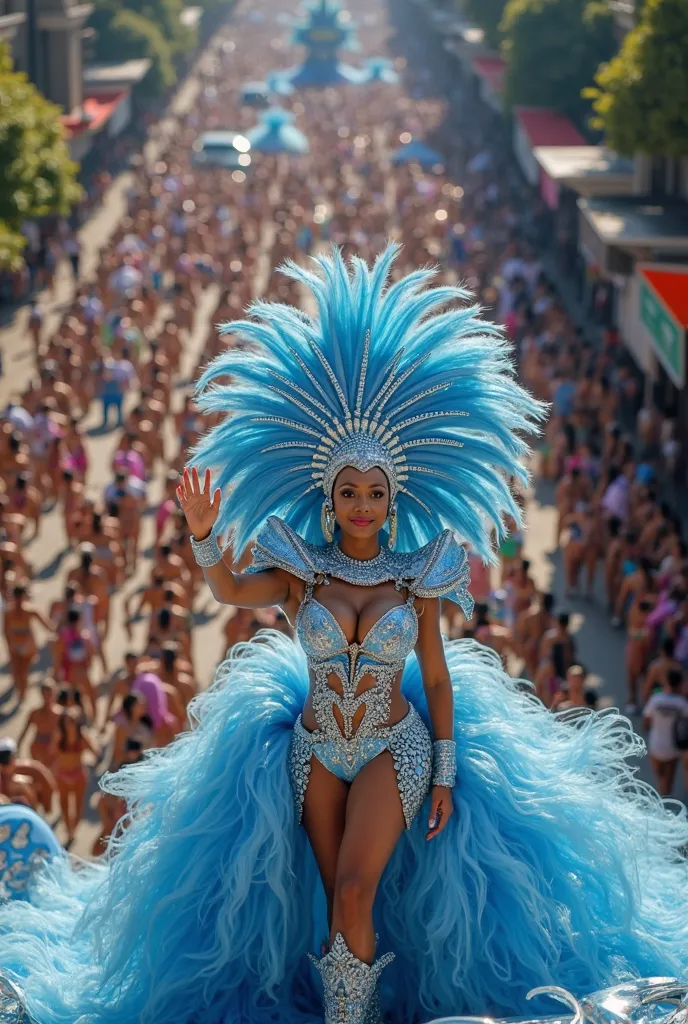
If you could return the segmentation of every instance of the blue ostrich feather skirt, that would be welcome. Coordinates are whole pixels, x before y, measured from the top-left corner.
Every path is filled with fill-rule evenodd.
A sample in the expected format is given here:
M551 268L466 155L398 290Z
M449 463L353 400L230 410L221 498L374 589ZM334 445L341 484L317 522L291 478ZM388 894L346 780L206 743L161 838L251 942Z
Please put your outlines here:
M28 900L0 904L0 969L23 988L29 1013L40 1024L322 1024L318 980L305 955L327 931L324 896L305 833L296 824L286 760L292 727L306 700L308 679L304 653L281 634L267 632L238 647L219 668L214 686L191 704L193 728L168 747L104 780L104 788L127 799L129 825L99 862L85 865L60 856L34 876ZM662 802L651 788L637 781L627 759L643 753L643 743L618 712L552 715L504 673L496 655L471 641L448 642L447 658L454 689L458 769L454 814L441 838L425 842L426 808L401 838L382 880L375 909L381 951L394 950L398 957L384 974L383 1007L388 1024L411 1024L453 1014L506 1015L538 1012L524 997L534 986L557 985L579 995L634 977L688 975L688 823L684 808ZM411 657L404 672L403 691L427 722L427 709L417 661Z

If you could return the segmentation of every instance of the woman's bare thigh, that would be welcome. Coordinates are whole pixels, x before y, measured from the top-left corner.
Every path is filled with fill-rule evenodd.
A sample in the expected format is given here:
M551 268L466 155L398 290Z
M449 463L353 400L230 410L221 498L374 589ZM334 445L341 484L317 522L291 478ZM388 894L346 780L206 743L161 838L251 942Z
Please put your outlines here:
M350 786L327 770L313 755L303 807L303 823L316 859L325 890L329 909L331 909L339 853L345 826L347 800Z

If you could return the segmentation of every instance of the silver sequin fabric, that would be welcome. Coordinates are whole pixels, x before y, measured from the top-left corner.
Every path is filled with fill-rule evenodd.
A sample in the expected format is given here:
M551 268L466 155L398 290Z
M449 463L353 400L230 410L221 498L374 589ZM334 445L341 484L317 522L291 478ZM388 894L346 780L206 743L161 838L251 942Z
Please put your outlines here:
M336 542L322 546L306 542L285 522L278 517L270 516L257 538L253 551L253 563L247 571L256 572L271 568L282 568L306 582L333 577L361 586L375 586L392 580L398 588L409 587L417 597L428 598L446 596L459 604L467 618L471 617L474 604L468 589L470 573L467 555L449 530L443 531L423 547L411 552L400 552L383 547L376 558L366 561L355 560L345 555Z
M432 744L429 732L413 706L403 720L392 726L383 725L389 718L393 685L417 639L418 625L412 597L405 603L389 610L374 624L360 643L349 643L332 613L310 595L310 585L296 622L298 636L307 655L314 683L312 701L317 727L312 733L304 728L300 716L295 726L290 751L290 774L300 822L313 754L329 771L350 783L366 763L388 748L393 758L406 827L410 826L428 791L432 768ZM328 683L333 674L341 683L342 693L337 693ZM375 684L359 693L359 687L364 678L372 678ZM364 714L355 728L354 720L361 708ZM342 730L335 714L335 707L341 716Z

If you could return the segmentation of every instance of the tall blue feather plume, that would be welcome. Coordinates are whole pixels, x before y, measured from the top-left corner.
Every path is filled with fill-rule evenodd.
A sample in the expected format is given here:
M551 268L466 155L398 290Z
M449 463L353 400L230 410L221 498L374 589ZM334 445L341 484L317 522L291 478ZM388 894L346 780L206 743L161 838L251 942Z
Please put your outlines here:
M491 527L502 536L504 516L521 517L510 491L511 478L526 479L527 438L545 416L545 408L517 384L508 346L498 327L481 319L467 292L457 287L432 287L436 271L424 268L390 285L388 277L399 247L390 244L370 268L356 257L347 265L336 248L329 257L315 257L315 273L288 262L283 271L312 292L318 311L316 319L285 305L258 301L251 306L248 319L221 326L221 331L242 337L250 347L221 354L206 368L197 385L198 406L207 413L225 413L227 418L203 437L192 454L193 464L211 468L224 495L217 532L230 532L235 550L243 550L271 514L280 515L308 541L321 542L320 509L325 496L313 473L312 458L328 425L354 414L355 407L378 409L405 446L406 475L397 498L399 550L418 548L447 526L489 559Z

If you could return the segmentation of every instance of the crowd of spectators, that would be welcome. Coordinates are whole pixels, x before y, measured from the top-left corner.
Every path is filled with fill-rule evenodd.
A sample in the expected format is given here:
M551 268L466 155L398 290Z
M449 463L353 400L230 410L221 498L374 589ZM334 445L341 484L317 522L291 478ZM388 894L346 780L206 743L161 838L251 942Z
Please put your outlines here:
M554 407L535 469L556 486L556 547L562 546L567 591L606 601L614 626L627 629L628 714L644 709L658 785L668 793L681 756L674 723L688 706L683 690L688 659L688 569L680 523L658 493L667 457L679 458L651 410L639 417L640 438L626 436L627 407L640 410L643 398L617 344L591 345L563 304L543 259L544 212L520 174L487 109L477 108L434 55L437 42L414 7L394 6L402 29L392 36L382 8L359 10L364 49L375 55L390 46L401 82L344 87L284 98L311 140L311 155L299 158L261 157L245 171L194 165L194 142L202 130L253 125L256 112L240 104L240 86L289 56L278 39L266 45L266 26L282 39L285 31L255 4L242 8L195 70L199 92L162 153L151 164L140 160L130 172L126 215L100 251L94 275L83 277L78 246L69 254L76 287L55 331L46 330L39 301L29 323L35 368L28 384L5 409L0 426L0 584L10 686L4 718L15 726L0 742L0 799L24 802L61 821L62 840L99 852L123 810L113 797L93 794L96 777L142 758L147 748L168 744L185 725L187 704L211 679L206 656L194 642L194 627L206 614L206 596L174 495L179 472L202 428L189 387L201 367L237 338L217 335L215 324L236 318L256 296L301 305L300 289L272 269L288 258L300 260L333 241L369 260L391 236L405 243L396 273L437 262L447 280L463 280L513 337L524 383ZM568 609L536 586L514 523L495 575L472 556L476 617L467 625L447 607L447 630L486 642L531 680L539 697L554 710L595 707L599 698L579 660ZM407 132L443 139L446 167L428 172L415 165L392 168L388 156ZM267 626L290 630L280 613L231 610L218 629L218 653ZM53 553L62 590L51 604L42 600L42 573L32 562L32 547L48 526L57 536ZM93 821L97 801L99 827L80 833L85 820Z

